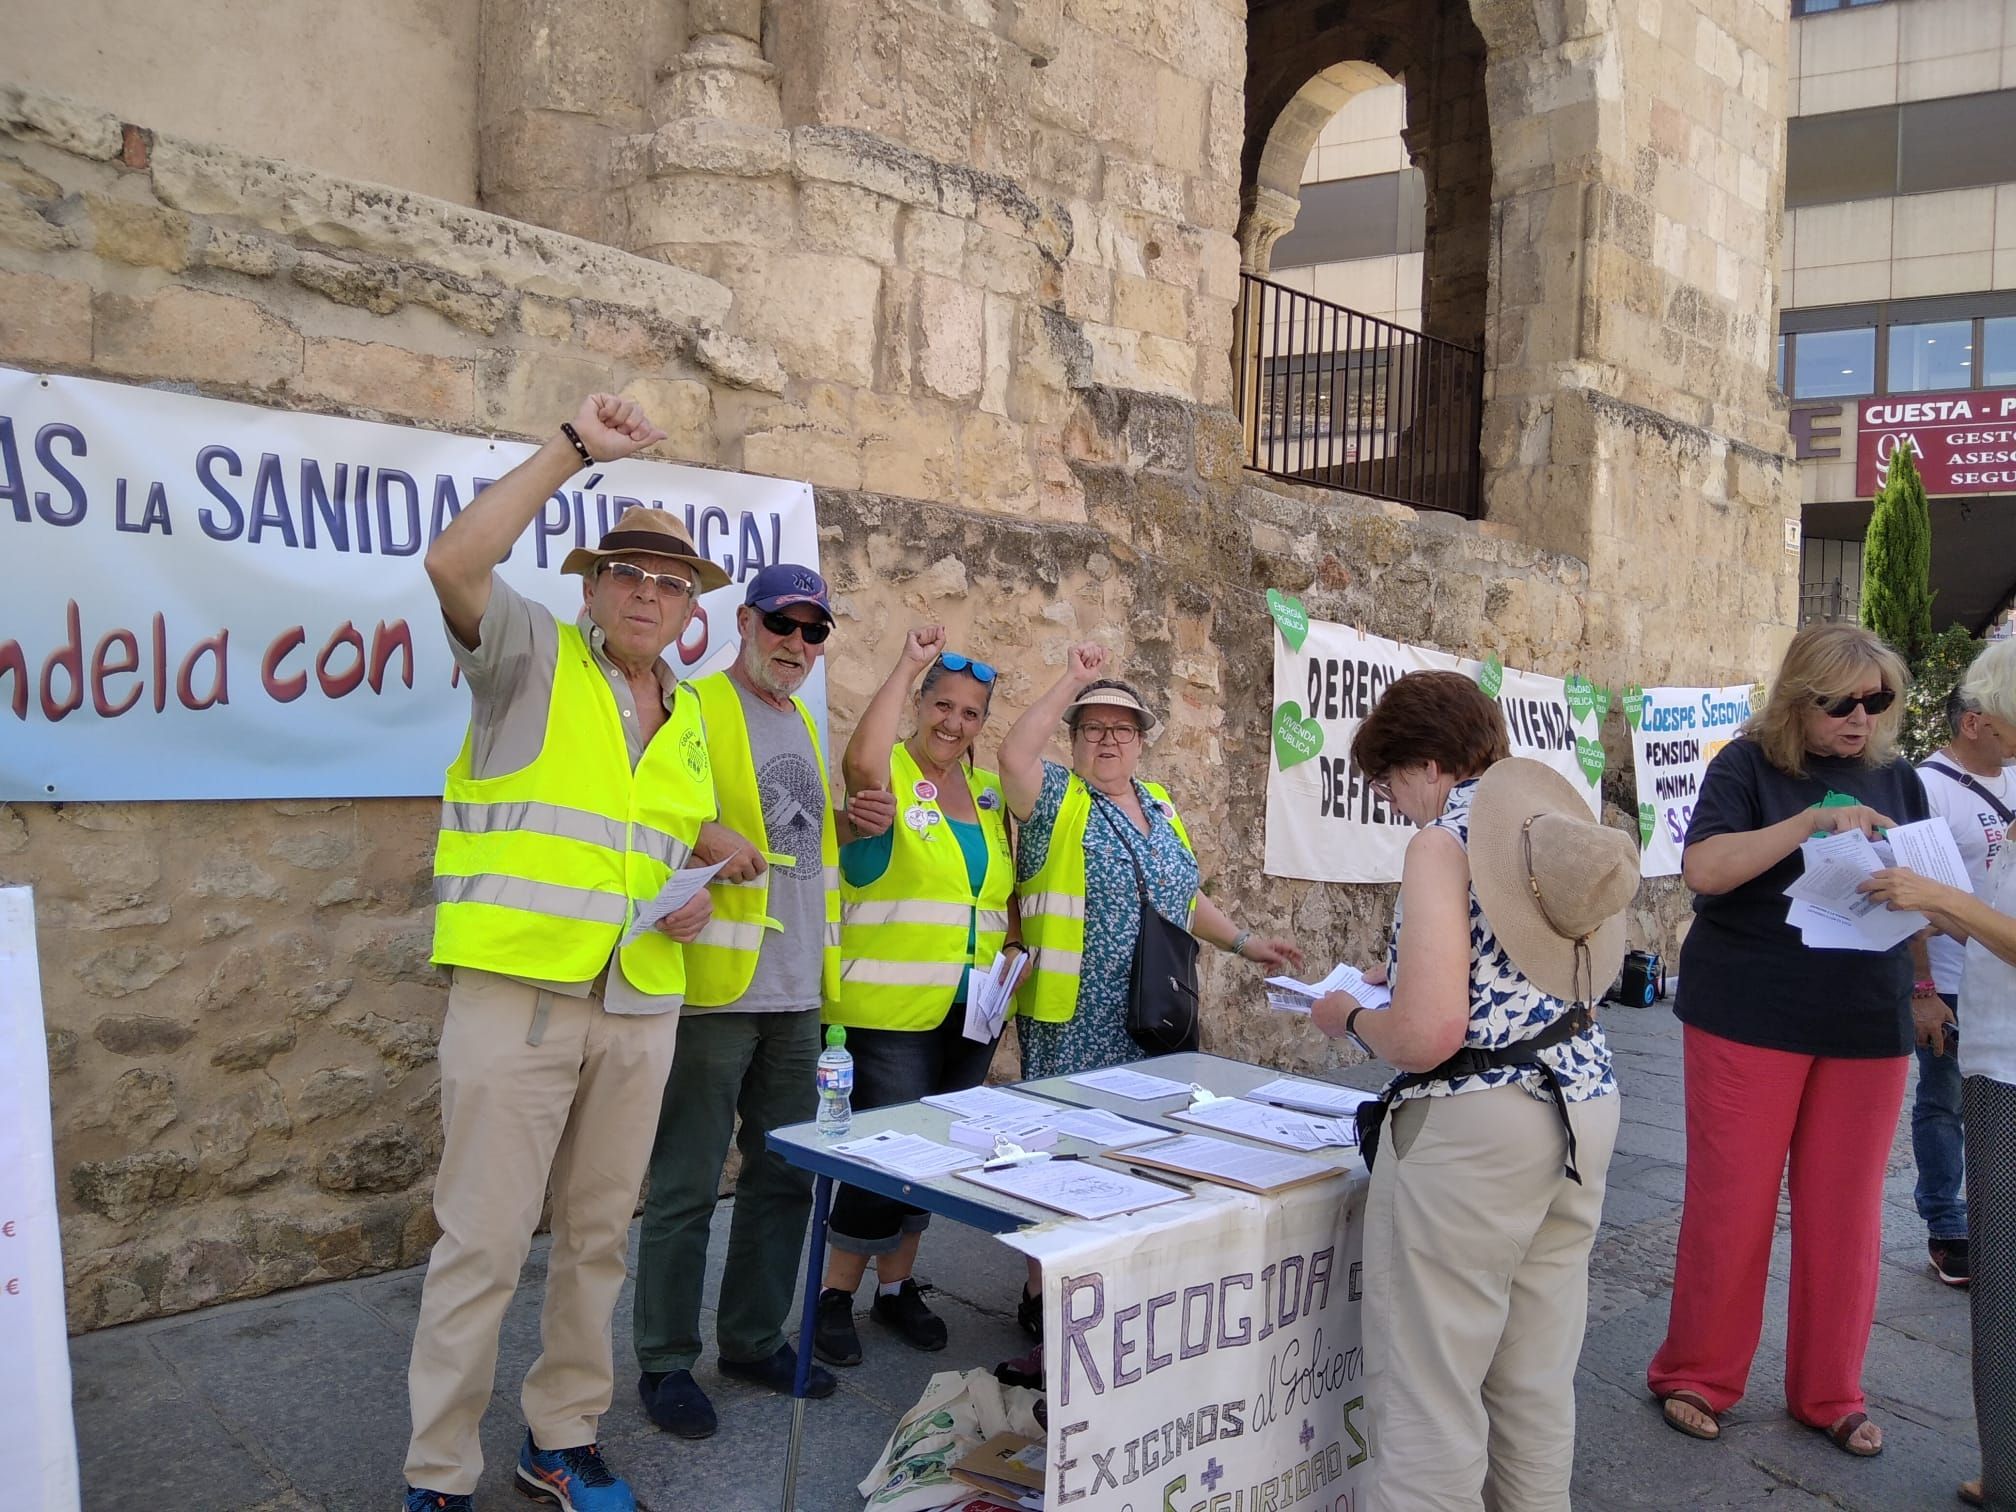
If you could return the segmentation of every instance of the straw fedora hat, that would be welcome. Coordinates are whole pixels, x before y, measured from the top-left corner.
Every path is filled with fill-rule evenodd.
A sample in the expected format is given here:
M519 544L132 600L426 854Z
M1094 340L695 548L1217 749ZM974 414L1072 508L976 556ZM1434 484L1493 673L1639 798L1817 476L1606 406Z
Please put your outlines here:
M1468 850L1474 891L1486 919L1512 964L1544 993L1569 1002L1593 1003L1614 983L1625 955L1625 910L1639 887L1639 856L1632 838L1591 818L1584 798L1564 775L1533 759L1510 758L1491 765L1480 781L1470 808Z
M636 505L625 510L595 548L577 547L570 551L561 565L562 574L592 575L601 562L613 556L648 553L676 558L693 566L701 592L725 587L731 580L722 568L699 553L683 525L668 511Z
M1139 716L1143 740L1151 743L1160 737L1162 723L1129 687L1116 683L1102 685L1094 684L1081 693L1064 711L1067 722L1075 711L1095 706L1124 708L1136 712Z

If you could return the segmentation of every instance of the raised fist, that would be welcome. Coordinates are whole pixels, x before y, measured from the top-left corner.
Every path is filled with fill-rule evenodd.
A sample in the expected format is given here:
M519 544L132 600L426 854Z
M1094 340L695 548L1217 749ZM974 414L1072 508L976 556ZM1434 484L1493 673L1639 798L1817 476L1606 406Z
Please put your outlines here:
M613 395L597 393L585 398L572 422L583 443L597 462L609 462L625 458L665 438L666 433L652 425L636 402Z
M1110 656L1105 648L1095 643L1088 642L1073 647L1069 653L1067 665L1067 674L1072 682L1082 687L1098 680Z
M907 633L901 655L904 661L921 667L931 665L944 650L947 638L945 628L941 623L913 628Z

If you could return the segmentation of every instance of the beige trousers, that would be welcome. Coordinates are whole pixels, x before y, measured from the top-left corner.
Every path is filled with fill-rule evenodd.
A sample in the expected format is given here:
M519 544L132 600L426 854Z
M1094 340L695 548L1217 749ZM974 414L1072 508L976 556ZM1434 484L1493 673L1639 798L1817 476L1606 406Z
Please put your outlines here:
M627 1241L675 1048L678 1014L624 1015L606 1013L598 996L568 998L485 972L456 969L439 1049L444 1147L433 1195L442 1235L430 1256L409 1370L412 1435L404 1469L408 1484L448 1493L474 1493L483 1467L478 1428L494 1383L501 1322L515 1291L550 1181L552 1238L540 1328L541 1352L522 1383L521 1408L536 1443L547 1450L590 1444L613 1395L612 1315L626 1272ZM548 1016L537 1046L526 1040L540 1009Z
M1374 1433L1372 1512L1565 1512L1574 1457L1574 1376L1586 1326L1589 1260L1618 1126L1620 1098L1613 1094L1570 1106L1582 1185L1564 1175L1565 1139L1556 1109L1515 1086L1407 1101L1394 1109L1373 1175L1366 1211L1364 1332Z

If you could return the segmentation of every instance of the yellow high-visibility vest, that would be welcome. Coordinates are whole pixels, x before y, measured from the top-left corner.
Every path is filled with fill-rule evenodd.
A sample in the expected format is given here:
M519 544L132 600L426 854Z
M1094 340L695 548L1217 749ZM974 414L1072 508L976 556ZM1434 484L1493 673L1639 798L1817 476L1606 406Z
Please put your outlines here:
M1024 937L1033 954L1030 970L1018 994L1018 1012L1042 1022L1067 1022L1077 1012L1085 931L1086 869L1084 839L1093 801L1088 786L1074 773L1070 775L1042 866L1017 888ZM1163 787L1144 781L1138 784L1162 813L1185 848L1195 852L1183 823ZM1194 893L1186 909L1185 925L1197 902Z
M769 868L756 878L740 883L712 882L713 917L685 952L687 974L686 1003L689 1011L731 1005L747 992L757 967L765 930L782 927L768 915ZM723 825L757 845L772 867L779 859L771 852L741 695L726 672L701 677L688 684L699 698ZM825 911L820 983L822 1004L833 1004L839 996L841 923L838 855L827 768L816 724L804 702L791 699L806 728L826 803L822 815L821 852Z
M987 844L988 863L980 889L973 889L965 855L934 793L905 745L898 743L890 753L891 785L897 808L888 867L875 881L855 887L842 876L841 991L826 1019L844 1026L913 1031L935 1028L950 1010L968 965L987 970L1005 940L1014 869L1008 838L1005 800L997 773L980 768L960 769Z
M559 982L591 981L604 969L628 923L634 903L650 900L688 857L701 825L715 815L713 784L698 699L684 686L633 772L617 702L579 627L562 623L546 730L536 759L516 771L486 778L472 776L472 734L447 772L435 859L434 962ZM687 984L682 946L652 929L618 953L618 965L630 983L644 993L677 997Z

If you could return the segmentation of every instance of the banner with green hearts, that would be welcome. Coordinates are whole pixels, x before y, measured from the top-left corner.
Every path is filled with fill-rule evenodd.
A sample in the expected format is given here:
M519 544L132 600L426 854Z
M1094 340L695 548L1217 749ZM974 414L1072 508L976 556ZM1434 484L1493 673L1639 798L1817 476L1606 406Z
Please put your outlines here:
M1575 742L1577 760L1588 782L1593 786L1598 783L1605 769L1606 761L1604 748L1600 740L1578 735Z
M1627 687L1623 696L1623 706L1628 725L1634 731L1639 728L1644 702L1644 691L1642 686L1634 683Z
M1564 691L1572 722L1581 722L1594 714L1596 706L1596 696L1594 687L1590 680L1578 674L1569 676L1565 681Z
M1295 700L1281 703L1274 711L1272 722L1273 741L1279 768L1284 771L1317 755L1323 747L1323 729L1317 721L1305 718L1301 706Z
M1649 845L1654 831L1656 816L1655 806L1648 802L1641 802L1638 807L1639 830L1641 841L1641 849Z
M1599 724L1607 719L1613 696L1611 687L1600 684L1594 687L1595 712Z
M1269 587L1265 595L1268 609L1284 641L1291 651L1299 651L1307 638L1310 622L1306 608L1297 597Z
M1479 686L1486 695L1495 700L1502 690L1504 679L1504 670L1502 660L1498 654L1493 652L1484 659L1479 674Z

